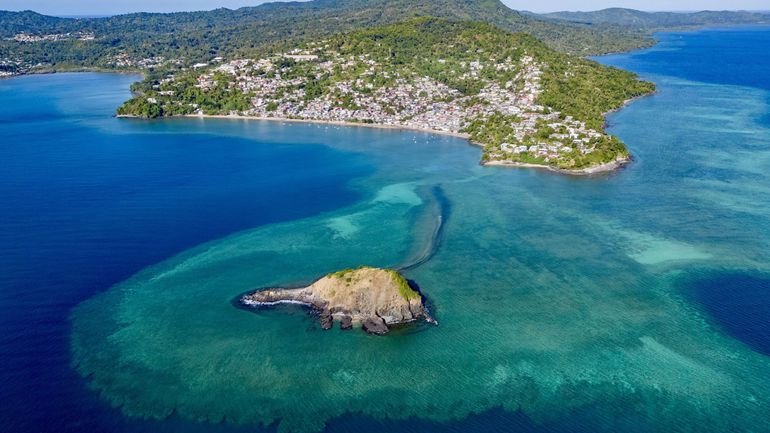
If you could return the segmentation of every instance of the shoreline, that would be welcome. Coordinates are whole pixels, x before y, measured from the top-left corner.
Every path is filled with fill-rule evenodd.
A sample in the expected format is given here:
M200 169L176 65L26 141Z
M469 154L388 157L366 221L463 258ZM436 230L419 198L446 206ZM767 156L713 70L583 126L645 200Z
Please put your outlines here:
M60 69L44 69L32 71L28 71L0 76L0 79L9 79L30 76L35 76L61 74L99 73L125 75L138 75L144 77L145 75L145 71L138 69L134 70L124 69L115 69L95 67L82 67L84 68Z
M344 126L363 127L377 129L395 130L419 132L462 138L468 140L470 136L467 134L423 128L405 126L358 122L311 119L303 119L276 117L266 117L239 115L214 115L195 114L191 115L170 116L165 118L212 119L254 120L274 122L305 123L323 125ZM115 117L132 118L136 118L136 116L124 115L119 115Z
M605 163L580 169L564 169L547 165L509 161L489 161L480 163L482 166L512 168L531 168L545 170L555 172L560 174L576 176L588 176L606 174L614 172L624 167L632 162L633 158L629 156L624 158L618 159Z
M471 141L469 134L413 127L370 123L311 119L301 119L274 117L265 117L238 115L216 115L195 114L191 115L181 115L161 117L167 119L179 118L194 119L219 119L242 120L251 120L275 122L299 123L353 127L362 127L378 129L408 131L435 134L465 139L469 145L484 148L482 144ZM480 166L492 166L512 168L531 168L544 169L557 173L578 176L587 176L612 172L632 162L632 158L629 156L622 159L618 159L595 166L573 170L538 164L524 163L509 161L479 161ZM642 95L625 101L623 105L611 111L615 111L627 106L631 101L650 95ZM116 115L117 118L127 118L140 119L141 117L130 115Z
M621 110L625 108L629 105L638 100L653 96L658 93L657 84L653 82L656 87L652 92L634 97L624 100L622 104L618 107L607 111L602 114L604 118L603 129L607 129L610 126L608 122L608 116Z
M425 297L414 283L407 280L397 271L393 270L362 266L356 269L348 269L322 276L308 286L297 288L282 288L278 287L258 289L242 295L231 302L240 304L243 309L254 311L263 307L273 307L284 304L303 306L317 317L323 330L331 329L335 321L339 322L342 330L351 329L354 324L361 324L363 330L370 334L383 335L388 333L389 327L423 320L428 323L436 325L437 321L431 316L424 305ZM406 286L409 293L405 294L402 285Z

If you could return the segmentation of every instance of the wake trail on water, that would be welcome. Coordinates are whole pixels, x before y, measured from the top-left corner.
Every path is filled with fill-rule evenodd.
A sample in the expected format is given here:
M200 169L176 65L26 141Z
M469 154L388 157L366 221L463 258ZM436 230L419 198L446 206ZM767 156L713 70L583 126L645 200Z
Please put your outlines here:
M415 269L429 261L436 253L439 247L445 223L450 213L451 205L449 201L444 194L442 187L438 185L431 189L432 207L427 212L434 215L431 217L433 226L422 245L409 260L395 269L401 272Z

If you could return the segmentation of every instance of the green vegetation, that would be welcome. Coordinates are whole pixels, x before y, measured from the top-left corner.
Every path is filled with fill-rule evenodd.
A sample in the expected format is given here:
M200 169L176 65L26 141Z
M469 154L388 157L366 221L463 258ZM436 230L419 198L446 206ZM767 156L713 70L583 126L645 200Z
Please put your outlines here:
M392 270L386 270L392 276L393 280L397 285L399 290L400 295L406 300L409 301L413 299L421 299L420 294L411 287L408 282L398 271Z
M543 91L536 102L561 113L563 120L567 115L585 123L586 127L603 132L606 113L623 105L625 101L653 92L655 88L654 84L638 80L635 74L612 67L607 67L592 61L559 53L534 43L529 50L537 50L535 57L544 64L542 79ZM485 148L484 159L488 161L496 149L494 145L505 142L515 145L531 146L557 132L541 125L536 133L522 141L514 139L511 124L515 119L497 113L482 119L474 119L464 131L469 133L472 141L493 146ZM616 138L605 134L601 137L596 137L587 144L596 151L586 154L575 151L565 155L557 161L547 161L543 158L527 154L511 155L511 160L531 164L552 165L564 169L579 169L629 156L625 145Z
M348 275L358 270L364 269L368 269L370 267L364 266L360 266L359 268L355 269L349 268L334 272L327 275L327 277L340 279L347 278Z
M463 132L468 133L473 141L479 143L490 143L490 146L508 141L514 141L510 138L514 133L514 129L511 125L522 120L516 116L506 115L496 112L491 115L486 117L477 117L471 120L468 126L463 129Z
M131 99L118 109L118 114L150 118L165 116L183 115L192 114L199 108L203 114L212 115L247 110L250 105L249 97L241 91L234 87L230 77L223 74L215 74L212 87L205 89L197 86L196 77L192 74L185 74L179 78L159 84L156 77L148 79L139 84L131 87L133 92L142 95L151 95L155 96L139 96ZM163 91L166 96L161 95Z
M398 271L391 269L385 269L384 271L388 273L392 277L393 281L397 286L400 294L405 300L409 301L413 299L421 299L421 295L410 286L408 282ZM368 266L361 266L356 269L349 268L334 272L327 275L330 278L343 279L348 283L352 283L352 278L351 274L359 270L370 269L375 269Z
M635 74L612 67L603 66L593 61L575 58L551 51L542 53L542 57L547 66L543 71L543 93L537 102L585 122L588 127L599 130L603 129L605 113L621 106L625 101L655 91L654 84L638 80Z
M46 16L31 12L0 12L0 70L34 71L91 69L95 68L124 69L152 68L169 61L188 65L217 57L247 57L275 43L291 44L340 32L395 23L416 17L431 16L458 21L472 20L489 23L507 31L529 33L559 51L582 55L588 55L629 50L653 45L652 32L660 29L713 25L727 25L768 22L768 14L745 12L651 13L622 9L609 9L602 11L582 13L559 12L543 16L511 10L498 0L317 0L305 2L271 3L234 10L220 9L210 11L173 13L139 13L100 18L75 19ZM20 33L36 35L73 33L92 32L96 38L91 41L68 40L55 42L19 43L9 39Z
M363 265L357 268L353 269L354 268L349 268L341 270L328 274L327 277L332 278L341 279L345 279L349 284L352 280L352 274L357 271L369 269L376 269L369 266Z
M150 102L147 98L137 97L138 98L133 98L125 103L117 109L117 114L121 116L133 116L147 118L157 118L168 114L163 110L159 104Z
M30 12L0 12L0 59L24 70L58 70L80 68L136 69L157 66L158 62L178 61L187 65L221 56L226 57L248 57L265 48L279 43L292 44L299 40L308 40L340 32L394 23L420 16L433 16L453 20L473 20L486 22L507 30L526 32L542 40L555 49L584 55L626 50L650 45L651 41L646 35L612 26L563 23L513 11L498 0L317 0L306 2L274 3L235 10L219 9L211 11L165 14L147 13L131 14L102 18L74 19L50 17ZM95 34L95 40L22 43L6 39L23 32L36 35L88 32ZM143 64L142 59L156 59Z
M380 91L390 94L428 78L434 83L415 91L408 100L378 99L383 114L406 122L413 115L399 115L415 103L424 105L439 102L452 105L453 110L480 113L466 119L463 132L468 133L472 141L485 145L484 160L503 159L577 169L611 161L629 155L624 145L617 139L603 133L604 113L619 107L627 100L654 91L654 85L638 80L634 74L554 50L530 35L506 32L485 23L447 21L434 18L418 18L401 23L335 35L319 41L300 43L287 47L282 44L264 48L260 61L268 67L256 68L242 61L242 69L228 74L217 68L148 74L145 80L132 88L136 96L119 108L119 114L152 117L195 113L212 114L249 113L260 116L303 118L301 109L313 101L324 98L332 107L354 111L361 109L367 98ZM491 84L514 94L534 85L538 82L536 105L524 106L529 117L502 114L480 91ZM573 146L572 152L549 150L550 155L531 151L507 154L500 152L501 143L517 146ZM280 53L293 50L312 54L312 60L297 61ZM376 124L374 119L350 114L344 121ZM243 87L241 83L250 82L270 82L267 93L259 86ZM524 137L521 133L521 124L536 121ZM251 99L263 100L262 111L254 111ZM581 150L573 145L573 138L582 139ZM556 136L571 137L560 141Z

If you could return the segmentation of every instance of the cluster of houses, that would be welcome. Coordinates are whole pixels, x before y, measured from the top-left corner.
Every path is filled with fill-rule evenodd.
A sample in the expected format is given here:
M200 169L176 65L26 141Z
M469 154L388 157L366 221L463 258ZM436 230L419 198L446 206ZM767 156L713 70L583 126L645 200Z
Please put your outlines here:
M21 59L7 58L2 58L0 61L0 78L6 78L22 74L25 71L35 66L33 63L26 62ZM43 66L38 64L37 66Z
M148 69L157 68L169 64L182 65L184 61L180 59L176 60L169 60L162 56L150 57L149 58L135 59L130 56L126 53L120 53L111 58L111 59L108 63L117 68L129 68Z
M108 59L107 64L118 69L150 69L172 64L180 66L184 63L183 60L169 60L163 57L153 57L141 59L135 59L124 53L120 53ZM43 68L48 65L41 63L35 64L10 58L0 58L0 77L6 77L20 75L36 69Z
M328 96L314 99L301 104L291 103L280 104L276 107L268 107L265 103L270 100L263 98L254 106L253 115L267 115L266 109L274 108L273 115L332 121L356 121L386 125L451 132L456 132L463 127L465 113L451 101L461 96L458 91L427 77L420 77L408 80L395 74L393 85L378 88L361 78L349 81L342 81L334 83L329 90Z
M12 37L6 38L5 40L17 42L21 44L44 42L52 42L78 40L81 41L91 41L96 38L92 32L79 31L77 32L40 35L21 33L16 34ZM44 68L46 65L42 63L32 63L23 59L15 59L8 57L0 58L0 78L5 78L23 74L36 68Z
M549 161L558 159L576 151L586 155L594 150L595 139L604 136L601 132L586 127L585 123L537 104L538 97L542 91L540 67L532 57L524 56L517 60L460 62L460 78L481 81L483 86L478 93L467 95L433 78L379 64L367 55L343 56L336 53L319 53L320 47L312 50L297 50L263 59L239 59L228 62L218 61L198 76L197 86L205 91L218 85L217 74L232 76L230 84L251 97L252 107L241 115L264 117L356 122L457 133L462 132L472 120L483 119L498 113L512 118L510 126L511 134L502 143L494 143L487 155L489 159L516 159L518 155L527 154ZM489 67L516 73L513 79L504 83L484 78L483 69ZM309 82L331 76L348 78L327 80L323 93L307 97ZM293 73L296 67L302 68L303 74ZM344 74L354 70L356 74Z
M540 112L528 112L520 115L521 120L513 125L514 133L512 142L504 142L499 145L499 149L495 149L488 154L489 159L511 159L507 156L525 154L543 158L546 162L559 159L576 151L584 155L592 153L595 149L597 139L601 139L605 135L597 131L586 127L585 123L574 119L570 116L562 116L557 112L544 113ZM541 133L545 130L546 134Z
M65 33L57 34L37 35L33 35L25 33L21 33L17 34L11 39L20 43L31 43L49 41L57 42L56 41L76 40L85 41L91 41L95 39L95 35L90 32L84 32L79 32Z

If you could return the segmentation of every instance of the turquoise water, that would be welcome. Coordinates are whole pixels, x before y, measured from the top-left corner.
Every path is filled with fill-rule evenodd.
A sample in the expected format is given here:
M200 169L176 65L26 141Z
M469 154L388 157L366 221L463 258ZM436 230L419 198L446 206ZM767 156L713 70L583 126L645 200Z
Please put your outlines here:
M163 428L218 430L258 424L284 431L557 431L561 432L734 431L761 432L770 430L770 365L767 317L770 246L770 84L754 73L770 75L770 63L748 70L745 82L733 74L704 74L703 67L718 68L729 47L742 51L744 63L761 59L770 31L761 28L662 35L662 44L650 50L601 60L634 70L657 83L660 92L610 116L611 131L628 143L636 162L609 177L575 178L539 171L479 167L480 150L452 137L372 129L222 120L110 121L109 126L132 136L187 133L230 149L233 142L280 148L267 159L276 164L292 151L297 156L270 175L292 179L312 169L307 188L349 167L335 182L294 201L302 186L283 189L281 179L268 185L278 192L265 199L238 193L237 182L218 186L229 192L214 209L201 203L191 211L228 215L230 201L258 201L261 212L275 212L280 216L219 235L147 268L76 306L71 313L71 363L97 395L131 419L170 419L158 424L136 422L127 431ZM233 307L234 296L259 286L304 284L330 271L358 265L399 266L419 260L433 243L439 214L444 222L433 256L405 274L419 284L441 325L406 327L382 339L336 329L324 333L301 308L283 308L255 313ZM292 214L306 202L315 204L313 212Z

